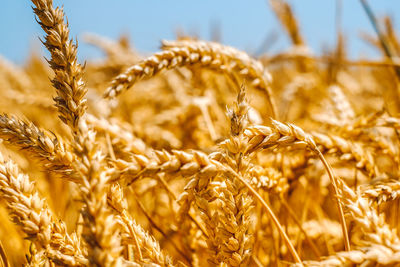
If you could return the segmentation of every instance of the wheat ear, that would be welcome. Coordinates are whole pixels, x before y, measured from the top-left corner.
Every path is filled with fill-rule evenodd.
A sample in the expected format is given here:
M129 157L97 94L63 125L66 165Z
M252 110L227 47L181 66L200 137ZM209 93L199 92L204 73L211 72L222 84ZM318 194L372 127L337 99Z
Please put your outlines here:
M233 266L238 266L246 264L249 260L252 253L251 241L253 238L251 231L250 218L253 200L247 189L240 181L229 176L222 176L223 181L218 186L212 187L210 183L202 190L192 190L195 196L195 203L204 214L202 217L206 224L206 229L210 230L209 239L207 242L212 255L212 262L216 264L224 263ZM225 143L223 154L232 164L234 169L242 176L246 175L247 167L246 161L241 157L244 148L241 144L244 126L247 122L247 112L249 107L246 100L244 87L242 86L235 101L233 109L228 111L228 115L231 123L230 139ZM216 211L212 213L212 206L205 202L213 202L213 195L217 198L219 202ZM214 194L208 193L215 189ZM207 196L209 194L212 196L211 198Z
M50 137L50 134L40 129L30 122L25 122L14 117L5 114L0 116L0 139L4 140L11 145L30 151L31 155L45 161L45 167L56 172L58 172L68 179L73 180L79 179L72 174L73 172L71 164L75 158L75 156L64 143L60 138L56 136Z
M295 261L301 264L301 260L290 241L279 221L272 210L257 192L243 177L247 173L248 167L248 160L244 157L246 146L243 135L244 129L247 123L247 115L248 105L245 96L244 88L242 87L239 93L233 109L227 112L230 118L231 124L230 138L222 143L221 146L224 150L220 155L226 163L227 166L223 166L229 171L221 176L222 182L212 181L213 176L201 175L197 175L189 181L185 188L185 192L180 197L178 201L181 205L180 214L188 212L192 201L201 212L202 218L205 223L208 234L207 243L213 257L209 260L214 264L228 264L231 266L238 266L244 264L251 254L251 246L249 242L252 236L249 232L249 216L251 208L252 199L248 193L247 189L259 200L279 230L287 246ZM215 201L215 198L219 200L218 210L214 211L211 203ZM223 209L222 213L219 209Z
M22 227L22 230L26 233L28 238L34 242L37 247L45 249L45 253L52 261L73 266L86 265L88 262L81 249L80 241L76 235L69 236L62 221L55 220L54 216L47 206L45 200L40 198L28 176L19 172L18 168L13 162L5 160L0 153L0 189L2 196L6 201L11 214L16 224Z
M187 152L175 150L171 151L172 152L154 150L155 157L150 158L143 155L132 155L131 161L126 161L118 159L113 163L115 170L113 180L119 180L124 179L129 184L143 177L153 177L161 173L166 173L167 175L189 177L196 174L200 174L205 177L211 177L220 172L224 173L228 172L219 161L210 159L208 155L202 152L198 151Z
M320 151L325 153L326 152L333 151L341 156L341 158L348 160L353 160L357 162L356 167L360 169L364 169L370 177L376 176L376 173L372 156L366 151L358 144L352 142L338 136L334 135L329 135L321 133L313 132L311 133L313 138L320 148Z
M269 2L275 14L284 28L287 32L291 40L294 45L304 45L304 41L300 33L300 32L297 20L290 6L286 1L278 0L270 0Z
M337 85L332 85L328 87L328 90L331 96L331 99L334 105L336 112L338 112L338 117L343 124L348 124L355 120L355 113L347 97L344 93L341 87Z
M86 112L86 99L84 99L87 90L84 82L82 78L83 72L83 68L77 61L77 46L69 38L69 33L68 24L64 22L64 11L60 8L54 8L51 0L31 0L35 7L33 9L38 19L38 22L46 34L44 44L49 51L51 55L49 63L55 74L52 83L55 88L58 96L54 98L61 120L69 126L73 131L77 131L79 119Z
M254 87L261 90L266 93L272 113L274 118L276 115L276 109L269 83L271 79L270 75L264 68L260 62L253 59L246 54L231 47L221 45L216 43L197 41L163 41L163 48L165 51L159 52L135 65L132 66L113 80L110 87L106 90L105 97L112 98L131 87L136 82L141 79L149 79L159 72L165 69L169 69L197 64L203 67L210 68L225 73L238 75L250 81Z
M334 255L329 256L325 258L320 261L305 261L304 265L308 267L324 267L328 266L333 267L342 267L365 266L397 266L400 259L400 250L393 250L383 245L369 244L365 246L357 247L357 250L345 251L339 252Z
M119 233L119 229L111 209L107 204L107 193L109 189L110 176L109 169L105 168L104 156L95 141L95 132L88 128L85 121L81 121L79 125L79 133L86 133L85 137L81 134L76 137L76 142L74 145L75 154L82 160L73 162L74 169L81 178L80 190L82 199L85 204L82 213L85 224L83 236L88 245L88 256L91 263L95 265L118 266L122 261L120 254L122 250L121 241Z
M351 220L355 222L355 227L362 229L361 233L363 233L364 239L368 239L365 241L373 242L379 245L384 245L391 246L388 244L396 244L400 243L400 240L395 232L385 221L383 214L379 214L376 209L370 206L367 199L362 197L360 190L355 192L350 188L342 182L341 183L342 191L342 200L347 210L349 211Z
M314 261L304 262L305 266L352 266L356 265L365 266L379 265L392 266L396 266L400 258L400 241L395 231L391 229L384 219L382 215L379 215L376 209L370 207L367 199L362 197L360 192L355 192L339 180L342 189L343 201L350 214L350 218L354 221L355 225L360 231L354 230L354 233L362 233L364 238L362 240L362 246L358 246L356 250L339 252L324 259L318 262Z

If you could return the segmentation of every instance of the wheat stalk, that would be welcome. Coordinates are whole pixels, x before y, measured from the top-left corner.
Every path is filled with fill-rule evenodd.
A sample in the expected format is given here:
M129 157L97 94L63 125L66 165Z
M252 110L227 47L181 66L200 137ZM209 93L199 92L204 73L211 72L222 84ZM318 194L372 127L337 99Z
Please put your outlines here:
M34 11L38 18L41 26L47 35L44 44L51 54L51 59L49 63L55 74L52 83L59 95L54 99L59 110L61 120L69 126L73 132L75 138L73 146L75 154L84 161L75 161L73 165L74 169L81 178L81 195L85 204L82 214L86 224L84 236L85 240L89 245L88 256L91 263L97 265L117 265L121 263L119 240L117 228L106 202L107 185L109 177L103 169L101 152L97 150L94 139L95 133L88 128L82 117L86 110L86 101L84 97L87 91L82 77L84 69L77 62L76 47L69 38L69 31L68 26L64 21L64 14L62 9L54 8L51 0L31 0L35 6Z

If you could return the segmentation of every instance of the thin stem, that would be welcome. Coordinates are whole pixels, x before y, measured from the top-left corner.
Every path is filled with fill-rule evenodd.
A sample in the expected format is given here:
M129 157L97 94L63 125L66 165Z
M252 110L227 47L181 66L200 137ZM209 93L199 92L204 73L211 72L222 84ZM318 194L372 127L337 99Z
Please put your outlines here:
M141 252L140 247L137 236L134 230L133 229L131 224L128 218L128 216L125 209L124 211L123 209L122 216L122 217L128 227L130 233L134 240L135 244L136 251L140 262L143 262L143 257Z
M382 47L387 57L391 58L392 60L393 54L392 50L387 41L385 37L382 33L378 25L378 23L374 15L372 10L368 4L366 0L360 0L364 10L366 13L376 33L377 34ZM400 73L398 69L396 69L396 74L397 72L399 76L400 74Z
M161 175L157 175L157 177L168 193L173 199L175 201L177 200L177 196L175 194L171 189L167 183ZM208 234L207 234L205 229L202 226L197 220L195 216L188 211L189 218L193 221L198 228L199 228L206 238L208 238Z
M138 205L138 206L150 223L157 231L161 233L166 240L170 240L169 241L178 253L190 264L191 261L189 257L181 250L179 248L175 242L175 241L167 237L169 236L163 231L159 225L155 223L151 216L146 210L142 203L140 201L135 193L134 194L134 198L136 201Z
M316 57L300 55L281 54L277 56L264 60L270 64L279 63L283 61L292 60L297 60L297 58L304 58L315 61L327 64L340 65L344 65L364 67L400 67L400 63L391 61L385 59L382 61L365 60L361 60L353 61L355 60L344 59L340 62L336 62L334 57L326 56Z
M315 244L307 234L307 233L303 228L300 222L295 213L289 205L285 199L281 199L282 203L288 211L290 216L291 216L294 221L304 235L307 241L315 255L316 256L319 258L321 255L320 251L319 250Z
M367 2L366 0L360 0L361 3L375 31L378 36L378 38L385 54L391 62L393 62L395 57L397 57L397 54L395 53L393 48L390 42L382 32L375 17L371 8ZM394 91L390 92L391 96L389 97L394 97L396 102L397 107L400 103L400 97L396 88ZM397 84L400 80L400 68L398 67L394 67L394 70L396 74L397 82ZM400 133L396 130L396 133L399 138ZM400 112L398 111L398 109L396 113Z
M319 149L315 149L317 150L315 151L322 162L328 173L330 179L335 191L335 197L339 213L339 216L341 224L344 239L344 243L346 251L350 251L350 243L348 235L347 227L344 215L342 204L339 199L340 193L338 189L337 183L333 173L333 171L331 167L328 163Z
M278 229L290 252L296 263L301 264L299 265L304 266L301 259L295 249L289 238L285 232L278 219L275 215L272 210L269 206L253 187L246 181L236 173L237 172L232 171L232 174L246 186L250 191L260 202L265 209L266 209L267 213L271 218L275 225Z
M4 248L0 240L0 254L4 267L9 267L10 265L8 261L8 259L5 252Z

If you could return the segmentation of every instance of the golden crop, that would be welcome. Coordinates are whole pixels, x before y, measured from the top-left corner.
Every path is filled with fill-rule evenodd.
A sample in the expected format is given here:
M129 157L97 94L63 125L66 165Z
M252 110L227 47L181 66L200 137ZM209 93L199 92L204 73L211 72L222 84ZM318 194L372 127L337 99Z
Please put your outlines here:
M86 63L85 68L77 62L77 46L70 36L63 9L53 7L52 0L32 0L37 19L44 32L43 43L51 55L47 63L33 54L23 68L0 58L0 196L3 204L0 209L0 254L3 266L199 266L400 266L399 211L400 117L400 66L393 60L400 52L399 42L388 18L378 38L367 37L385 55L381 61L349 61L340 33L335 50L318 57L309 54L289 5L283 1L270 0L274 11L294 43L289 51L256 59L241 51L221 44L182 37L174 41L163 41L160 52L144 57L135 52L125 37L115 42L96 36L87 36L86 41L99 47L107 54L104 60Z

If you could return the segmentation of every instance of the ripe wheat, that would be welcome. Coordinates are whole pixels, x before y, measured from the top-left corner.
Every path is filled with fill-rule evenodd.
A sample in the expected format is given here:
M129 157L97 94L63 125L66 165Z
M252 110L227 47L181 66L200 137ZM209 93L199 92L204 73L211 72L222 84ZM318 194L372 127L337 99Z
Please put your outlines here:
M71 39L69 26L62 8L53 6L53 0L32 0L34 17L44 32L43 45L51 53L47 62L33 55L24 66L16 65L0 56L0 217L0 261L3 266L349 266L400 266L399 209L400 124L398 99L399 73L395 55L400 54L400 43L389 17L385 17L385 31L378 30L378 39L368 36L368 40L387 57L381 60L351 60L347 58L342 34L338 33L336 48L320 57L312 56L294 11L285 0L270 0L271 7L291 40L290 50L279 54L267 53L258 58L221 43L180 36L175 40L161 42L161 51L147 57L140 54L131 46L126 35L115 41L94 35L86 35L85 40L105 52L105 59L80 64L77 58L78 44Z

